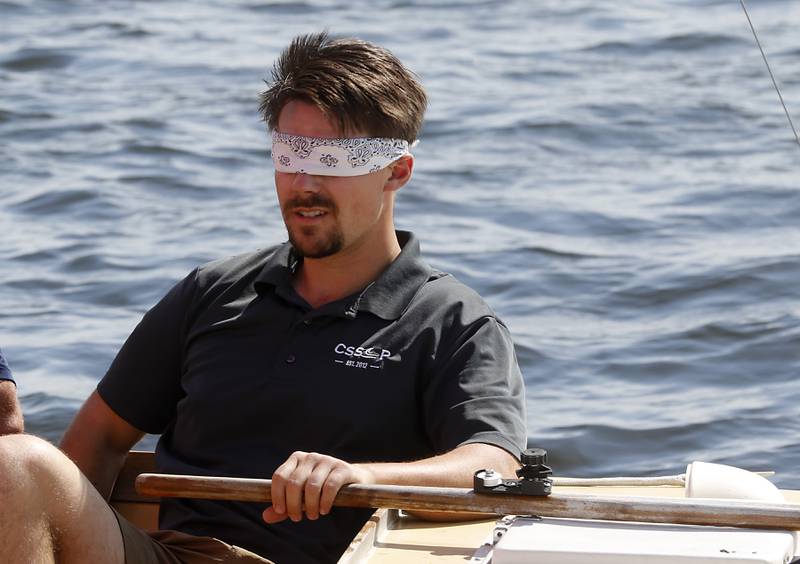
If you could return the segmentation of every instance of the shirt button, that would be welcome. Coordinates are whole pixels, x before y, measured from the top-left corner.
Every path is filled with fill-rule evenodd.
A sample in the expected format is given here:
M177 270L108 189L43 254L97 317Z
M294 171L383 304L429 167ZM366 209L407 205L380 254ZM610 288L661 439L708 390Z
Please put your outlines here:
M296 359L295 355L288 355L286 359L286 363L291 364L295 362L296 360Z

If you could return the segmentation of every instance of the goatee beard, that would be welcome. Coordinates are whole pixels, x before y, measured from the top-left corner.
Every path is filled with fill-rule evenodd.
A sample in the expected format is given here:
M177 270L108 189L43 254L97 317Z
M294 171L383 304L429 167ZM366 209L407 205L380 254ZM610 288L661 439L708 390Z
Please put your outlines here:
M290 231L288 233L290 242L297 257L305 257L313 259L319 259L334 255L342 249L343 245L343 238L341 233L337 230L321 240L314 240L315 228L308 229L303 229L303 235L309 243L305 244L300 240Z
M320 227L301 227L298 233L294 233L288 226L286 221L288 235L296 256L315 259L328 257L337 253L343 248L343 236L338 227L334 227L329 234L322 232ZM325 210L329 214L335 216L337 208L333 201L317 193L304 198L297 197L285 202L282 211L285 218L292 214L296 208L317 208Z

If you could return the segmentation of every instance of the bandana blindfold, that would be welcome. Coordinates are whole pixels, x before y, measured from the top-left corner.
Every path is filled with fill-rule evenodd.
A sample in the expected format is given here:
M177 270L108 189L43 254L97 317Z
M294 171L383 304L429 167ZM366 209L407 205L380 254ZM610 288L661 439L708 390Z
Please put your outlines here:
M409 143L403 139L361 137L357 138L320 138L286 134L275 131L272 134L272 147L271 152L275 168L278 172L297 173L328 176L361 176L382 169L401 157L409 154Z

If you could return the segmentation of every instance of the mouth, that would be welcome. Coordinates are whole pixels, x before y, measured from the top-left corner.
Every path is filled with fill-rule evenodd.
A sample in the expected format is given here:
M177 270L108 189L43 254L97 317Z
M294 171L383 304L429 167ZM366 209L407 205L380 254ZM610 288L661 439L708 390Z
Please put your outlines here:
M307 218L313 218L322 216L327 214L327 212L320 210L296 210L295 214L296 213L302 217Z
M323 221L327 216L336 217L337 208L334 203L318 194L312 194L311 196L303 198L299 197L292 198L286 201L282 207L282 210L285 220L298 222L301 224L311 224Z
M289 210L289 216L293 217L297 220L305 222L314 221L318 221L328 215L329 215L329 210L321 208L299 207L294 207Z

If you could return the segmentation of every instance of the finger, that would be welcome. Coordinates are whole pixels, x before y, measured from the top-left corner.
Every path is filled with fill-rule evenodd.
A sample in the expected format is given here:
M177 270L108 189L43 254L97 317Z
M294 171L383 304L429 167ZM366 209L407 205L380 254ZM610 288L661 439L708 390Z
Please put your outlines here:
M285 485L285 505L286 513L292 521L299 522L303 517L304 494L305 486L309 476L311 475L317 463L319 455L312 453L308 453L298 460L297 466L292 473Z
M263 511L262 516L263 520L268 524L273 524L278 523L287 519L287 515L284 513L277 513L272 505Z
M332 508L336 496L341 488L345 485L355 481L354 477L345 468L339 467L328 474L322 489L319 504L319 513L326 516Z
M309 519L314 520L318 519L320 512L320 497L322 492L323 486L326 482L332 470L333 466L330 460L326 459L320 459L309 476L305 484L304 495L305 514Z
M272 477L271 494L273 511L278 514L286 514L286 485L297 466L299 457L306 453L295 452L282 464L275 470Z

